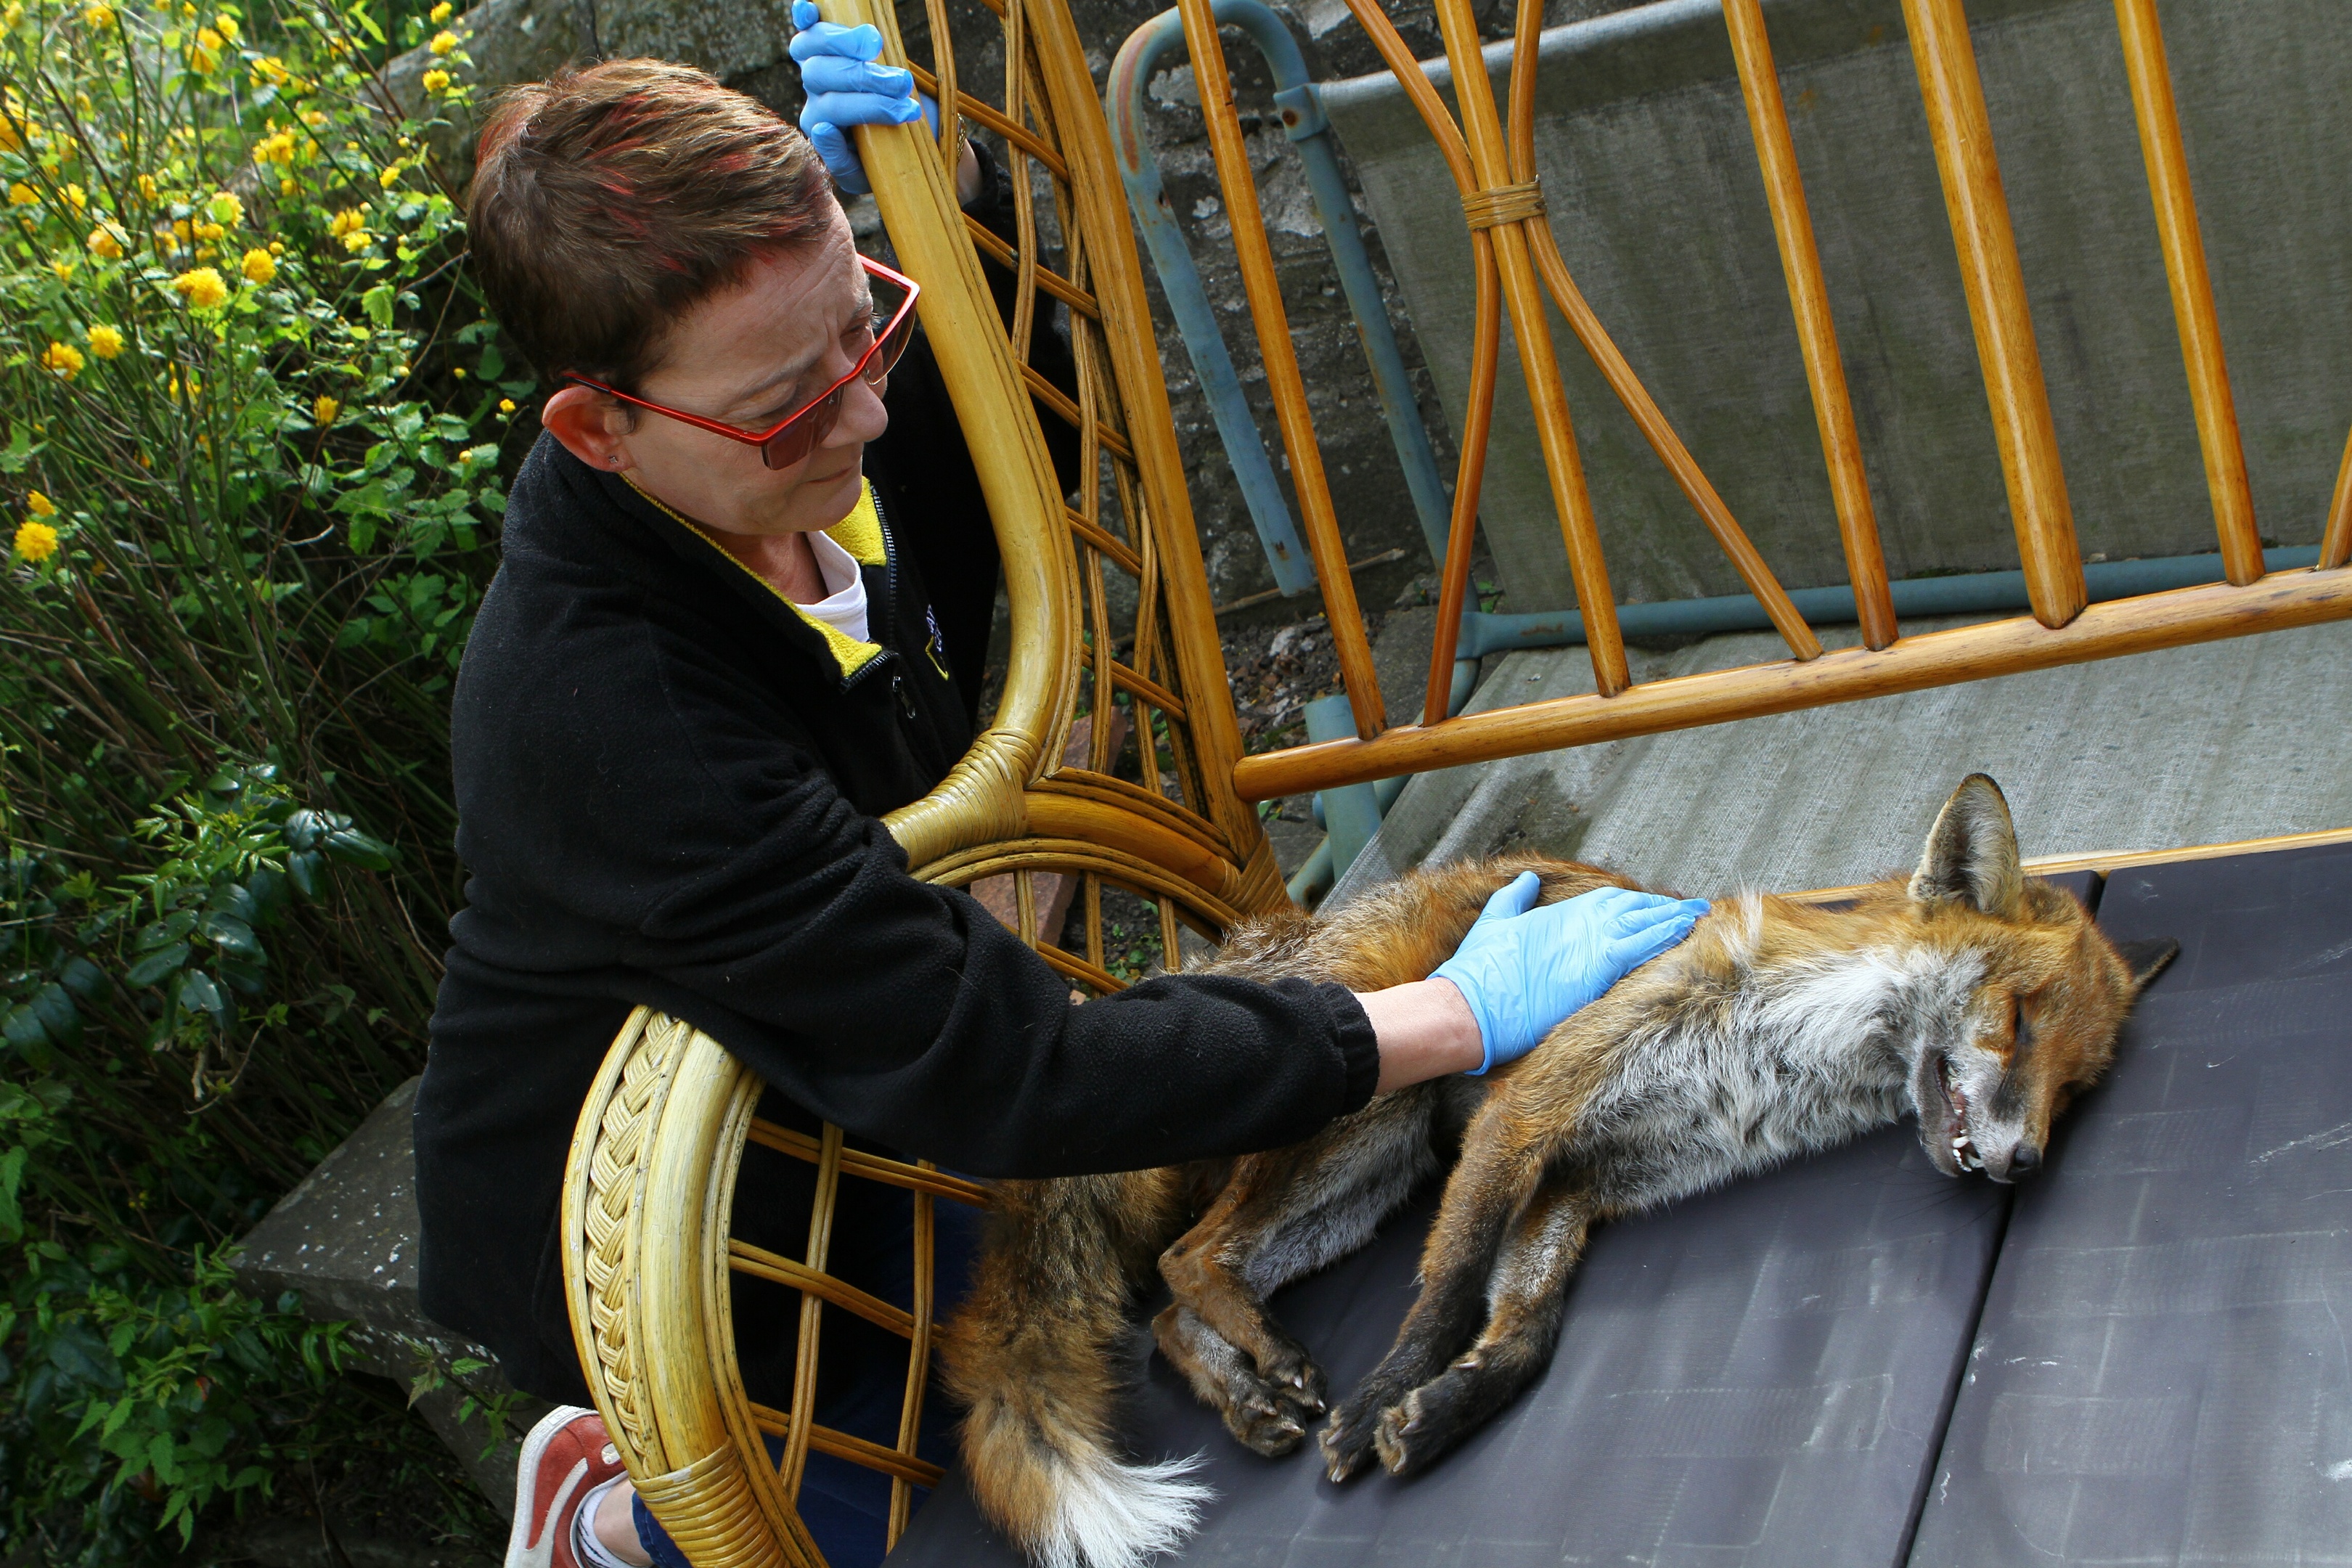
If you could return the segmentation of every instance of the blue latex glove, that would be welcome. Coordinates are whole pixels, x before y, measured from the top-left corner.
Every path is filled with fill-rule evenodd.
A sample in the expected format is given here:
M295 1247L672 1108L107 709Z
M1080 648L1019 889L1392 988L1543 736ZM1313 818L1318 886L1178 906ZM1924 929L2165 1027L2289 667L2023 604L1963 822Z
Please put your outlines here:
M920 116L936 134L937 110L934 101L916 91L910 71L875 64L882 49L882 35L870 24L849 27L822 21L814 0L793 0L793 19L796 31L788 47L800 68L806 98L799 123L839 187L855 195L868 194L870 187L845 127L861 124L907 124Z
M1541 880L1529 870L1492 896L1454 956L1433 973L1459 988L1478 1025L1486 1055L1473 1077L1525 1054L1568 1017L1601 995L1624 974L1678 943L1710 906L1705 900L1681 900L1616 887L1601 888L1535 910Z

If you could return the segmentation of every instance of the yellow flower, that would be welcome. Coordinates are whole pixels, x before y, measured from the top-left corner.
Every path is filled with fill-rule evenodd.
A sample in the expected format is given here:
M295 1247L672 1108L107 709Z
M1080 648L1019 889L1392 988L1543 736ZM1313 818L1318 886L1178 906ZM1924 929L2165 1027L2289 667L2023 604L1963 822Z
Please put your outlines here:
M429 43L429 50L436 56L446 56L456 49L459 41L456 34L446 29L436 34Z
M126 237L111 224L101 224L90 232L86 242L88 249L94 255L103 260L120 260L125 253Z
M21 5L12 3L0 12L0 30L13 30L22 19L23 10Z
M28 493L27 500L28 508L36 517L44 518L55 516L58 509L42 492L33 491Z
M332 236L339 237L344 237L362 228L364 221L359 210L347 208L338 211L331 221L330 231Z
M436 68L425 71L421 78L421 84L426 91L436 93L443 91L448 87L451 79L448 72Z
M191 68L200 75L208 75L217 68L218 58L216 49L208 49L200 46L189 49L188 59ZM208 28L199 37L211 36ZM218 41L215 36L215 42L216 47Z
M283 256L285 247L283 241L271 241L267 248L272 257Z
M182 274L172 280L171 287L179 293L191 308L199 310L217 308L228 299L228 291L226 282L215 268L205 266Z
M283 165L291 165L296 151L294 137L290 131L279 131L257 142L253 153L253 160L257 165L274 163Z
M159 193L158 184L152 174L143 174L138 176L137 185L143 200L152 203L157 199Z
M241 222L245 215L243 205L238 197L226 192L219 192L209 201L208 209L215 221L220 225L232 226Z
M215 17L214 25L222 36L231 41L236 41L239 37L239 25L234 17L223 12Z
M312 110L304 112L302 119L305 125L314 130L323 128L328 122L328 117L322 110Z
M30 562L37 563L54 555L58 548L59 535L55 528L42 522L28 520L19 526L14 536L14 547L16 553Z
M112 360L123 351L124 340L120 331L110 325L100 324L89 327L86 335L91 353L102 360Z
M193 238L203 241L217 240L226 233L226 228L217 224L199 220L192 226Z
M83 13L82 18L85 25L94 29L103 30L114 26L116 16L110 6L101 4L89 5Z
M85 359L80 352L68 344L52 341L37 361L43 368L69 383L85 366Z
M398 184L404 174L403 166L396 163L383 169L378 177L380 186L388 192Z
M252 68L256 79L276 86L284 86L289 81L291 74L279 57L268 56L254 61Z
M70 281L75 269L75 264L68 260L57 259L50 262L50 268L61 283Z
M428 20L436 26L446 21L453 13L454 8L449 0L440 0L428 14Z
M341 238L348 253L357 253L373 243L373 237L362 228L345 233Z
M278 189L281 195L291 195L296 188L296 182L290 177L282 177L279 182Z
M87 194L79 184L69 184L64 187L64 195L67 202L77 214L83 212L87 205Z
M314 422L321 427L332 425L341 408L338 401L331 396L321 395L315 400L312 409Z
M38 194L30 186L21 182L11 184L8 189L7 199L10 205L18 206L37 205L40 199Z
M499 411L503 415L511 415L516 411L517 405L511 398L502 398L498 405Z
M266 249L253 248L245 252L239 269L252 284L265 285L272 281L276 276L278 265L271 254Z

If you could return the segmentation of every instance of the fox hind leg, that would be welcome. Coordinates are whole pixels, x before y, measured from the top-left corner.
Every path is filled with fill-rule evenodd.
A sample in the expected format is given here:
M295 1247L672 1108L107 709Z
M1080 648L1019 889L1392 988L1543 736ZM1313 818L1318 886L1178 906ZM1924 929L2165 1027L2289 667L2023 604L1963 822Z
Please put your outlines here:
M1320 1407L1309 1408L1293 1389L1262 1378L1252 1359L1181 1303L1172 1303L1156 1317L1152 1329L1160 1352L1185 1378L1199 1400L1218 1411L1234 1437L1253 1451L1270 1458L1292 1452L1303 1439L1308 1422Z
M1474 1344L1436 1376L1379 1414L1371 1438L1381 1462L1392 1473L1402 1477L1421 1470L1486 1421L1542 1371L1553 1355L1564 1315L1566 1283L1583 1250L1592 1215L1586 1193L1554 1175L1518 1218L1496 1263L1488 1290L1487 1324Z
M1281 1287L1360 1248L1437 1165L1430 1137L1438 1090L1423 1088L1392 1093L1298 1147L1242 1160L1209 1213L1161 1256L1160 1269L1176 1300L1153 1325L1161 1350L1244 1445L1269 1457L1287 1452L1303 1437L1306 1422L1326 1409L1323 1372L1269 1310L1266 1298Z

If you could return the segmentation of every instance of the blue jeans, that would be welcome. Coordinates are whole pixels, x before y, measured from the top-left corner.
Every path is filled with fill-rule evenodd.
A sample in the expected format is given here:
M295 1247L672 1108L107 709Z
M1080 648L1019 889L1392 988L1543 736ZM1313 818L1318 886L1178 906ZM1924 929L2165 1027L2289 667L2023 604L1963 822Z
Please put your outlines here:
M812 1451L806 1457L797 1510L831 1568L875 1568L886 1556L891 1478L850 1462ZM837 1361L834 1330L845 1314L827 1313L824 1363L828 1386L816 1409L817 1423L889 1447L897 1446L907 1367L903 1341L893 1356L886 1344L871 1343ZM965 1295L978 1251L981 1216L964 1205L942 1200L935 1203L935 1311L942 1316ZM902 1308L911 1308L912 1214L908 1204L895 1235L869 1235L862 1250L875 1258L903 1260L886 1265L884 1276L852 1281ZM936 1391L925 1401L917 1452L933 1463L945 1464L951 1455L954 1415ZM658 1568L692 1568L639 1498L632 1505L638 1541ZM766 1439L771 1462L782 1462L782 1440ZM916 1507L928 1497L928 1489L916 1489Z

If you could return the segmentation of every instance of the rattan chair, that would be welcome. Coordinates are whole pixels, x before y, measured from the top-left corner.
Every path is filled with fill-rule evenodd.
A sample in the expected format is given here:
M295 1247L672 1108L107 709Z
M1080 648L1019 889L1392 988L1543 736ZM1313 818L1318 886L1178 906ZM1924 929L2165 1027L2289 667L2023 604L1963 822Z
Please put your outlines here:
M922 320L975 457L1000 542L1013 626L1010 671L994 721L938 791L887 818L919 877L950 885L1005 878L1009 921L1082 995L1116 991L1141 962L1179 968L1188 930L1212 940L1240 915L1283 903L1284 887L1255 815L1228 783L1241 749L1129 218L1084 52L1062 0L1002 10L1003 92L959 90L943 5L931 0L931 68L919 79L949 109L943 146L913 131L865 134L863 149L901 267L923 282ZM762 1084L707 1034L641 1008L616 1038L581 1113L567 1174L562 1218L570 1318L594 1399L646 1505L698 1568L824 1563L794 1507L806 1456L813 1448L892 1477L894 1544L917 1487L939 1477L915 1452L932 1331L931 1226L937 1201L985 1205L986 1190L937 1171L846 1148L837 1127L814 1139L754 1116ZM814 1423L813 1400L827 1310L849 1312L907 1338L909 1373L897 1446L888 1448ZM915 1291L909 1312L826 1273L839 1184L862 1179L914 1193ZM816 1195L805 1257L782 1258L728 1235L737 1170L751 1142L816 1163ZM730 1310L732 1273L797 1288L803 1297L791 1408L753 1404L740 1374ZM1020 232L1013 247L962 217L949 173L955 115L998 141L1013 185ZM1075 401L1042 380L1012 350L1047 300L1064 305L1079 378ZM1038 424L1039 409L1076 427L1086 483L1066 500ZM1015 268L1018 311L1009 340L979 268L981 249ZM891 9L859 2L827 9L836 21L873 21L903 58ZM1066 903L1084 940L1043 927ZM782 1465L769 1462L766 1436L782 1438Z
M980 0L995 37L950 31L944 0L926 0L929 36L910 53L879 0L826 0L829 20L872 23L945 110L939 143L915 126L859 132L898 260L923 283L922 318L975 458L1002 550L1015 636L995 721L937 792L887 819L919 876L954 886L1009 876L1008 921L1083 995L1118 989L1123 966L1106 942L1106 901L1127 898L1172 969L1187 926L1209 936L1285 896L1251 801L1412 772L2352 616L2352 445L2348 443L2313 569L2267 571L2253 525L2153 0L2117 3L2228 581L2085 606L2086 592L1961 0L1903 0L1979 344L2033 615L1919 636L1900 636L1761 7L1753 0L1725 5L1829 465L1865 646L1826 653L1575 287L1549 226L1535 163L1533 67L1541 6L1522 4L1507 114L1490 91L1469 0L1434 0L1456 90L1449 108L1374 0L1347 0L1444 153L1474 243L1479 323L1423 722L1391 727L1356 603L1208 0L1180 0L1235 249L1357 736L1243 758L1130 227L1100 105L1066 0ZM711 1038L642 1010L615 1040L575 1133L562 1217L572 1321L594 1396L647 1504L699 1568L823 1562L793 1505L812 1448L892 1476L894 1544L916 1486L938 1478L914 1453L931 1330L929 1228L936 1201L987 1202L971 1184L756 1121L760 1083ZM1548 295L1783 635L1790 658L1655 683L1632 683L1544 312ZM1513 321L1596 675L1594 693L1449 718L1447 700L1506 310ZM828 1307L905 1335L910 1375L895 1448L815 1426L810 1410ZM881 1181L916 1194L913 1310L877 1300L825 1272L841 1181ZM729 1237L727 1222L742 1149L753 1141L818 1166L807 1255L788 1259ZM792 1406L753 1405L740 1381L728 1303L736 1272L803 1292ZM949 171L958 118L1003 142L1020 229L1010 247L959 213ZM1080 384L1072 399L1014 353L1045 300L1066 306ZM1078 431L1084 483L1065 499L1039 426L1039 407ZM1016 270L1019 305L1009 342L979 268L982 251ZM1002 89L974 95L955 68L982 42L1003 61ZM1051 917L1068 899L1084 937L1069 944Z

